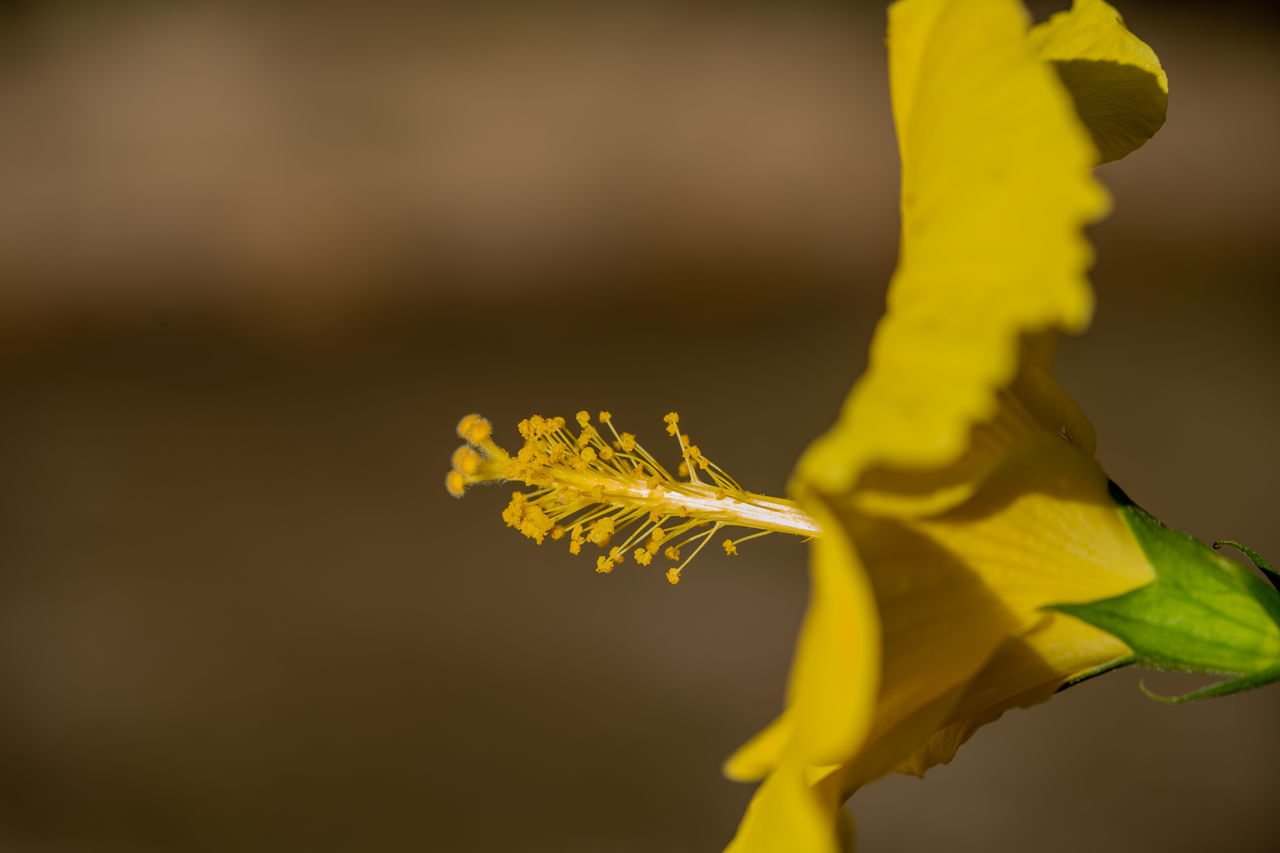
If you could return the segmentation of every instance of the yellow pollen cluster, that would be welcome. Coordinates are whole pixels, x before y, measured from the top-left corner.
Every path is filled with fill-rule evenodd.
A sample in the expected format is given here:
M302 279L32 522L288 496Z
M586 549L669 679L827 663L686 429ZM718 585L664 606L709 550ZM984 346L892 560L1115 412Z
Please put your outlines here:
M493 441L491 423L478 415L468 415L459 422L457 432L467 443L455 450L445 486L450 493L460 497L471 484L508 481L522 484L531 491L515 492L501 514L505 523L540 545L547 537L555 541L568 537L569 552L577 556L587 543L607 551L596 558L596 572L611 573L629 554L640 566L650 566L658 552L677 565L666 572L668 582L677 583L684 568L719 529L729 526L747 527L760 531L739 540L724 540L725 553L736 554L736 543L775 531L807 536L817 535L817 525L789 501L749 493L705 456L679 428L679 415L673 411L664 417L667 433L678 440L682 458L677 479L640 445L634 434L615 430L610 412L600 411L596 428L586 410L575 413L576 435L563 417L530 416L516 425L524 443L513 456ZM693 546L692 553L681 562L682 548ZM711 482L698 478L701 471Z

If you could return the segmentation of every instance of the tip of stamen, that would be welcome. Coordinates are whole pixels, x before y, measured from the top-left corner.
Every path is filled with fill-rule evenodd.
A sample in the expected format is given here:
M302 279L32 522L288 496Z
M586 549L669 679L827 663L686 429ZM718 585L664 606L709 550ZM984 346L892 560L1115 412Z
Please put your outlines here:
M457 426L457 433L462 439L467 439L472 426L479 421L484 420L482 416L476 413L472 413L463 417L459 422Z
M466 478L459 470L451 470L446 477L445 483L447 491L455 497L462 497L465 491L466 483Z
M452 459L453 468L468 477L475 475L479 469L482 459L469 445L463 445L456 450Z
M489 421L483 418L478 418L471 423L465 437L469 442L475 445L481 444L492 435L492 427Z
M667 571L665 576L669 583L673 585L678 584L680 580L680 570L676 568L672 568Z

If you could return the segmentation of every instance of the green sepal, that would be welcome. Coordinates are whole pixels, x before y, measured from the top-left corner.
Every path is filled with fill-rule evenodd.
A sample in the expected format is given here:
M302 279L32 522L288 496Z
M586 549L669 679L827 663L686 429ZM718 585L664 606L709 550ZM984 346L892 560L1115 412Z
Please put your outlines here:
M1212 547L1217 550L1226 545L1234 548L1244 553L1259 570L1263 571L1266 578L1280 592L1280 574L1272 565L1255 550L1236 541L1223 539L1214 542Z
M1060 604L1045 608L1072 615L1121 639L1134 651L1134 663L1145 668L1236 676L1170 701L1184 701L1235 692L1280 679L1280 594L1250 570L1214 552L1210 547L1184 533L1170 529L1137 506L1112 483L1112 495L1123 518L1133 532L1156 575L1153 583L1123 595L1084 604Z
M1280 664L1256 673L1223 680L1186 694L1175 696L1164 696L1154 693L1140 682L1139 687L1151 699L1168 704L1178 704L1229 695L1262 686L1280 679Z
M1128 655L1102 664L1079 674L1062 683L1055 692L1060 692L1089 680L1117 669L1134 664L1137 660L1134 655Z

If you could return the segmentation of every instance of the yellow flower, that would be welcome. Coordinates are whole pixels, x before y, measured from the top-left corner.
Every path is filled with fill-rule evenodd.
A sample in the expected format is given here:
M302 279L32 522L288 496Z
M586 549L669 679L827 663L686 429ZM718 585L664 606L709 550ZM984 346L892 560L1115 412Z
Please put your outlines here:
M833 851L852 838L839 805L859 786L891 771L917 773L949 759L974 730L1009 708L1042 701L1066 681L1130 657L1130 649L1114 636L1046 606L1107 599L1152 583L1153 570L1109 493L1108 479L1094 460L1095 437L1088 421L1048 374L1057 333L1082 331L1091 317L1092 295L1084 274L1091 257L1081 227L1104 214L1108 200L1089 168L1140 146L1162 123L1168 83L1155 57L1101 0L1078 0L1073 9L1028 32L1026 13L1015 0L901 0L890 9L889 42L893 109L903 169L901 251L885 314L872 341L869 371L857 382L835 426L805 451L790 490L823 531L813 548L811 604L800 636L783 715L728 761L725 772L738 779L764 778L730 851Z
M836 424L806 451L791 483L793 502L747 492L694 445L673 411L663 419L683 458L674 476L606 413L578 412L576 435L564 418L531 417L518 425L525 444L513 455L495 443L488 421L467 415L445 486L457 496L473 483L516 481L532 490L514 495L502 515L507 524L538 543L567 537L570 554L597 545L596 572L611 573L629 553L644 568L659 554L679 565L665 572L670 583L723 526L748 527L759 532L721 542L727 555L753 537L780 531L814 538L811 603L799 640L784 714L728 760L728 776L763 780L730 850L826 853L852 842L852 828L840 805L856 788L889 772L919 773L949 758L976 729L1011 708L1040 702L1065 683L1132 661L1237 675L1200 693L1213 696L1280 678L1280 601L1254 576L1200 553L1121 498L1094 459L1093 427L1048 373L1058 333L1082 331L1093 312L1082 226L1104 214L1108 198L1089 173L1094 164L1126 155L1159 130L1167 103L1167 81L1156 57L1102 0L1077 0L1072 9L1031 30L1017 0L901 0L891 7L889 36L892 101L903 167L901 256L865 374L856 384ZM1222 636L1239 638L1204 652L1202 588L1228 602ZM1175 559L1152 560L1152 547Z

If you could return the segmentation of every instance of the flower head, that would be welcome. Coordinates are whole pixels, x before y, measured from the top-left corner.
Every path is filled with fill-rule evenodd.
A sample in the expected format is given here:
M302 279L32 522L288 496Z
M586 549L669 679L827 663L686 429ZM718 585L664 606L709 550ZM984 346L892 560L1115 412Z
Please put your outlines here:
M901 0L890 9L889 42L893 108L903 166L901 251L884 316L873 338L869 369L854 387L836 424L803 454L791 490L823 530L813 550L811 606L799 640L784 715L730 759L725 769L734 778L765 778L730 850L836 850L839 803L859 786L891 771L918 773L949 758L971 733L1009 708L1041 701L1072 677L1130 658L1130 648L1115 636L1047 606L1118 597L1153 582L1152 565L1111 498L1107 478L1093 458L1095 438L1089 422L1048 373L1057 334L1083 330L1092 313L1092 295L1084 274L1092 256L1081 227L1105 213L1108 198L1089 172L1094 162L1133 150L1160 122L1114 122L1115 110L1165 91L1164 75L1150 50L1125 30L1116 12L1099 0L1086 0L1028 34L1026 12L1013 0ZM1109 112L1097 109L1097 91L1110 72L1115 99Z
M630 551L643 567L660 552L676 563L689 545L695 554L725 525L760 531L721 545L729 556L751 537L778 530L813 537L811 601L797 646L784 713L726 762L729 777L763 780L729 849L735 853L832 853L851 840L852 827L839 805L859 787L891 771L918 774L950 758L975 730L1010 709L1041 702L1063 686L1126 663L1229 675L1225 681L1178 700L1220 695L1280 679L1280 597L1263 580L1143 513L1112 484L1094 458L1096 439L1090 422L1049 374L1058 334L1084 330L1093 310L1083 226L1105 214L1109 201L1090 168L1140 147L1163 124L1168 82L1156 57L1102 0L1076 0L1072 9L1033 29L1017 0L898 0L890 9L889 43L893 109L902 163L902 250L864 376L855 384L836 423L803 453L789 488L795 502L747 493L683 434L675 412L663 418L683 457L675 477L603 411L607 437L580 411L576 436L562 418L530 418L519 425L525 445L513 456L494 443L487 420L468 415L446 484L456 495L473 483L507 480L525 483L502 514L507 523L535 541L568 538L571 552L598 545L597 571L610 572ZM688 558L666 576L677 582Z

